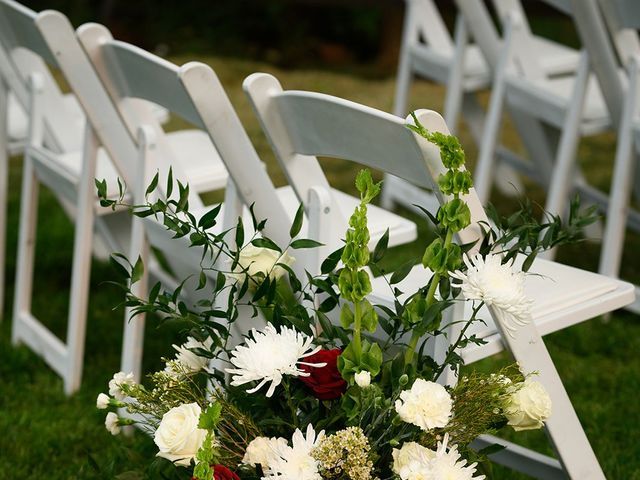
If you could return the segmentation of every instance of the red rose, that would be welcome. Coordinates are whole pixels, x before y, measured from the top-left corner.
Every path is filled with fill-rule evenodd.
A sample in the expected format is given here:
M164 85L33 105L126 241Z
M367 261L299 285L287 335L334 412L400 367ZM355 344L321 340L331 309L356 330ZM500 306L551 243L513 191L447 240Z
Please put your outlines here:
M338 398L344 393L347 387L347 383L341 376L337 368L337 359L341 353L341 349L334 349L330 350L321 350L314 354L303 359L304 362L313 363L326 363L325 367L314 367L301 364L300 368L311 375L305 377L301 376L299 378L305 385L311 389L314 396L321 400L330 400Z
M214 465L214 480L240 480L239 476L230 470L226 467L222 465Z
M239 476L230 470L226 467L220 464L212 466L214 470L214 480L241 480ZM191 480L197 480L193 476Z

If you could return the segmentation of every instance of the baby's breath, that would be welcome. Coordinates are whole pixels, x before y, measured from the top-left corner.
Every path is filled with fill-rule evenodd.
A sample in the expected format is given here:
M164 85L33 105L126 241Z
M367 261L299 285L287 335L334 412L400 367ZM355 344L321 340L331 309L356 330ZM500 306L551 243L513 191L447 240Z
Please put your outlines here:
M360 427L349 427L324 438L318 447L312 452L313 457L320 462L320 469L324 478L340 478L344 475L351 480L373 480L373 463L371 459L369 441Z

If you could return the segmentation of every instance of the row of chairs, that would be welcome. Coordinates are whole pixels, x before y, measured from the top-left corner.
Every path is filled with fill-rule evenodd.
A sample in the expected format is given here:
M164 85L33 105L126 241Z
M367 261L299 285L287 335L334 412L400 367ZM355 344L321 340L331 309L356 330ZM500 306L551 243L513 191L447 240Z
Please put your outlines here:
M135 202L142 199L150 176L171 166L177 176L195 184L207 177L210 181L192 189L191 207L196 217L207 211L196 192L225 185L224 221L215 227L220 231L232 227L251 203L258 218L268 218L265 233L277 242L287 243L289 226L299 202L304 202L308 228L302 234L326 245L297 262L296 268L318 273L322 255L339 247L346 220L357 200L330 188L316 156L336 157L390 173L421 188L432 189L442 168L437 148L408 130L402 118L352 102L313 92L285 91L273 76L259 73L248 76L243 86L290 185L275 189L213 69L195 61L179 67L132 45L115 40L102 25L86 24L74 31L64 14L51 11L36 13L11 0L0 0L0 70L5 97L22 89L29 132L25 143L18 262L13 321L13 342L25 344L43 357L64 380L66 393L73 393L80 385L86 321L89 270L94 226L109 247L141 257L152 266L151 245L164 253L178 276L200 266L198 254L177 244L153 218L131 220L124 212L107 213L96 208L93 177L107 178L110 186L117 186L116 175L124 180ZM499 440L509 448L496 455L496 460L541 478L605 478L540 336L625 306L634 300L631 284L541 259L527 281L527 294L535 299L534 321L511 337L486 309L487 325L475 332L487 344L465 348L461 353L468 363L508 348L526 373L536 371L552 397L555 412L546 426L559 457L559 461ZM38 183L42 183L75 208L76 231L67 343L63 343L40 323L30 311ZM56 144L56 128L63 121L62 97L44 63L60 69L84 113L85 136L72 150ZM415 224L377 206L370 210L373 245L389 227L392 245L415 239ZM122 368L140 377L143 321L125 322ZM158 121L164 109L183 118L197 130L166 135ZM420 110L416 116L430 130L448 132L446 122L434 111ZM430 273L417 265L398 288L408 292L423 284ZM378 277L374 282L374 302L393 306L393 296L386 281ZM471 208L474 223L487 220L479 196L472 190L466 199ZM480 232L476 225L460 233L462 243L477 240ZM137 294L145 295L147 277L137 284ZM156 264L151 273L171 282ZM240 320L242 330L250 327L248 318ZM479 444L493 443L494 438L481 438Z
M546 211L562 215L567 213L570 195L577 191L586 202L597 205L607 218L602 244L599 272L610 276L619 277L626 227L640 232L640 213L630 207L634 177L636 195L640 195L640 174L634 175L634 158L640 150L635 117L637 113L636 59L640 52L640 41L637 30L640 20L637 2L626 0L545 0L554 8L573 18L584 48L580 52L532 34L521 0L456 0L458 14L452 36L433 0L407 0L407 5L394 109L396 115L406 115L411 80L416 76L446 85L445 120L454 128L461 113L480 151L474 174L474 184L482 202L488 201L493 183L520 186L510 167L527 176L547 190ZM590 185L577 164L576 153L580 138L618 130L618 147L614 165L614 177L609 196ZM433 201L433 197L397 179L388 178L382 204L388 208L397 203L408 205ZM529 159L525 160L498 144L503 110L508 112ZM477 94L490 87L492 92L486 114L479 105ZM487 3L491 4L500 25L495 24ZM629 309L640 312L640 304L634 303ZM545 257L552 259L555 252L551 250ZM514 192L509 185L505 193Z

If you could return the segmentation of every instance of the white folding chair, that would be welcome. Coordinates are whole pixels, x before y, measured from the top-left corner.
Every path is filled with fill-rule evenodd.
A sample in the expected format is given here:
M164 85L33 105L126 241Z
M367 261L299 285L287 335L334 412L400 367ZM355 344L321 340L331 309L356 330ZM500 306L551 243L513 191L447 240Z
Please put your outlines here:
M138 131L137 182L133 189L138 202L143 201L145 190L158 157L172 154L161 141L163 134L126 108L132 100L148 100L163 106L188 122L208 137L215 146L230 175L220 216L224 220L213 227L217 233L234 228L240 215L251 225L247 206L252 205L257 219L267 219L264 233L280 245L287 245L290 240L289 230L299 204L290 187L275 188L245 131L216 75L209 66L193 61L180 67L132 45L115 40L103 25L87 24L78 28L77 35L129 127ZM181 245L153 217L143 219L135 219L129 258L137 258L139 254L146 262L150 244L163 251L174 269L184 276L198 271L201 264L200 251ZM131 322L129 310L126 314L122 360L122 370L140 377L144 326L144 317L138 316ZM322 239L322 212L330 206L323 204L324 195L313 187L309 196L311 207L308 213L316 229L302 234ZM297 260L293 267L301 275L309 264L318 265L318 252L309 252L309 256L303 258L304 252L298 249L295 253ZM234 324L235 338L242 338L237 332L247 333L259 320L245 318ZM212 208L190 202L190 211L198 218ZM147 274L134 286L136 295L146 296Z
M604 477L540 335L565 327L624 306L633 300L633 288L629 284L548 261L538 261L533 270L544 275L545 279L532 276L527 279L527 294L535 299L535 321L519 330L514 337L504 332L498 322L489 322L489 326L476 332L488 343L482 346L464 349L461 353L468 362L482 358L508 347L525 374L536 371L552 397L554 413L547 423L547 429L559 457L559 461L502 441L509 449L496 457L499 462L542 478L562 478L564 472L572 478L599 479ZM245 79L245 88L272 144L289 155L317 155L341 158L388 172L424 188L433 187L443 169L437 148L406 129L402 120L394 116L344 100L316 93L283 90L275 78L266 74L255 74ZM472 190L466 198L471 210L473 225L461 232L460 239L463 243L479 239L478 222L487 220L476 192ZM418 265L398 287L404 292L413 292L429 278L430 272ZM416 113L421 123L429 130L448 132L445 122L436 112L422 110ZM377 277L373 282L374 300L393 307L393 299L386 280ZM484 437L479 442L485 444L495 439ZM399 156L404 162L396 162ZM487 317L493 318L490 310Z
M606 195L587 183L575 161L577 145L581 137L600 133L611 128L612 124L602 93L595 78L589 74L590 64L587 54L583 51L579 68L575 75L550 77L544 73L531 55L532 49L531 37L517 13L507 11L506 7L499 10L505 24L505 39L501 43L491 20L481 0L458 1L458 6L465 16L476 40L494 67L496 76L491 98L485 133L475 173L475 183L480 197L483 201L488 197L494 173L495 151L503 106L508 107L517 130L531 158L530 163L513 158L513 164L548 190L545 211L564 215L567 209L569 196L572 191L578 191L586 202L597 205L600 210L606 209L609 200ZM531 126L523 128L515 114L537 124L537 131ZM630 216L630 222L640 222L640 217L635 214ZM554 251L545 252L545 258L552 258ZM495 0L496 5L506 0ZM553 146L558 135L557 147Z
M48 11L38 14L10 0L1 0L0 5L0 41L28 95L29 133L25 149L12 336L13 343L24 343L43 358L63 379L66 393L71 394L80 386L85 338L90 265L94 226L110 251L120 251L127 239L131 221L125 212L113 213L97 206L94 177L109 179L110 194L117 195L117 176L121 177L127 185L133 183L136 173L130 160L136 156L136 146L82 49L68 20L58 12ZM66 343L54 335L34 316L31 309L37 218L37 197L40 183L49 187L67 208L73 210L76 223ZM75 94L74 100L69 102L62 96L48 67L58 68ZM138 104L140 111L153 112L153 106ZM75 112L73 105L80 105L88 118ZM216 175L226 179L226 172L215 171ZM199 171L190 173L201 178L205 176Z
M444 105L444 115L448 125L455 130L461 109L475 141L479 146L483 138L484 112L477 99L477 92L489 88L492 82L492 72L478 45L469 42L469 34L462 15L458 15L456 19L454 38L452 38L433 0L407 0L404 26L393 113L402 117L407 114L407 99L414 74L447 87ZM549 75L563 74L576 71L579 61L579 52L539 36L531 35L533 50L539 59L542 70ZM413 204L434 206L436 202L433 196L393 177L386 176L382 196L382 206L390 209L395 202L411 208ZM509 7L518 11L523 19L523 28L530 32L520 0L508 0ZM509 177L499 185L517 182L517 177L503 168L500 173Z
M635 196L640 199L640 171L637 167L640 150L640 130L638 81L640 58L640 41L637 30L640 23L640 5L636 2L617 0L598 0L602 15L599 15L597 5L592 5L594 15L589 15L589 4L575 5L576 12L574 16L580 33L584 34L586 29L597 41L597 50L592 38L584 39L585 47L602 59L594 70L604 92L607 92L606 100L610 110L621 113L617 119L618 139L610 195L611 200L607 211L605 232L602 243L599 272L617 278L620 274L626 227L631 208L630 203L635 184ZM640 302L635 302L629 309L640 313ZM623 76L618 75L620 71L627 73ZM640 294L640 288L636 286L636 292Z

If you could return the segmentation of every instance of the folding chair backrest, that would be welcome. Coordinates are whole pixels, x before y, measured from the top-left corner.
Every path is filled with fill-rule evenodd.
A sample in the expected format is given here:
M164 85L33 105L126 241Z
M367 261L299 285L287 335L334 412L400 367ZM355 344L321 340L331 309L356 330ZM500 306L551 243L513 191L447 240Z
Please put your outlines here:
M154 132L156 147L153 151L148 152L150 164L157 168L162 178L167 178L170 166L178 180L186 181L187 176L165 136L164 131L150 109L149 105L140 100L147 100L166 107L198 128L203 128L199 117L184 92L175 73L167 74L169 63L143 50L123 42L115 41L106 27L96 24L85 24L78 29L78 37L123 120L131 135L136 136L139 128L143 125ZM191 189L188 201L192 207L202 207L203 203L196 192Z
M84 52L78 43L72 26L63 14L51 10L37 13L11 0L0 0L0 42L25 88L13 88L19 98L27 91L26 84L32 74L39 74L44 82L45 95L44 116L47 132L55 146L62 151L80 149L77 132L65 121L64 113L67 109L63 102L61 93L47 66L59 69L74 92L98 138L109 152L118 169L126 181L132 177L133 172L126 160L136 154L133 139L123 127L121 121Z
M219 153L242 200L247 205L254 204L254 211L259 219L268 219L265 232L275 241L286 244L288 240L289 220L267 173L217 77L211 68L198 62L191 62L180 67L132 45L115 40L104 26L96 24L85 24L78 29L78 37L97 67L103 81L119 104L120 109L132 128L137 128L147 119L133 116L140 110L129 109L128 99L141 99L156 103L178 115L196 127L206 130Z
M629 59L640 54L640 40L637 29L640 28L640 3L623 0L600 0L600 6L611 37L619 58L623 65L627 66Z
M436 50L443 55L452 54L454 49L453 41L448 29L438 9L433 0L407 0L408 13L415 23L418 32L422 37L428 46Z
M297 91L283 91L277 79L268 74L258 73L250 76L245 80L244 87L252 102L264 129L280 160L286 175L301 199L306 198L304 188L313 185L315 177L301 175L310 165L317 166L316 156L333 157L355 162L367 167L381 170L409 181L417 186L434 189L435 181L443 171L438 148L407 129L403 120L393 115L346 100L318 93ZM442 117L434 112L423 110L418 113L419 119L427 129L449 132ZM475 221L487 219L475 192L471 192L467 200L470 204ZM470 229L462 235L469 240L477 238L477 232Z

